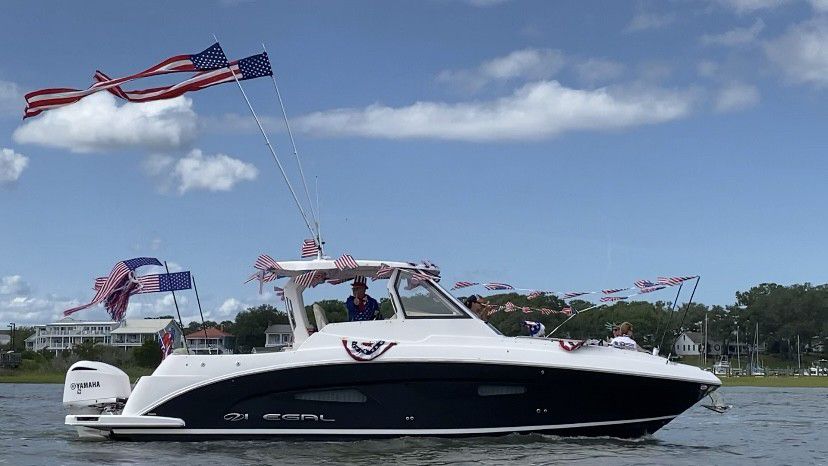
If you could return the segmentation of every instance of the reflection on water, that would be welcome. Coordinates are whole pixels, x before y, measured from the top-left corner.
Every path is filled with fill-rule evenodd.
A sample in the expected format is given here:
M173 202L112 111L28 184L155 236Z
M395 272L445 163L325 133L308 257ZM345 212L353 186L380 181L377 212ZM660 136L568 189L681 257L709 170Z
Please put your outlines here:
M743 387L721 389L726 402L735 406L724 414L715 414L699 406L693 408L651 437L635 440L604 438L567 438L539 435L515 435L461 439L409 438L344 442L257 441L171 442L136 443L104 441L79 441L73 430L63 425L62 385L0 384L0 464L18 465L67 464L155 465L160 463L209 464L425 464L533 464L556 463L579 464L828 464L828 389Z

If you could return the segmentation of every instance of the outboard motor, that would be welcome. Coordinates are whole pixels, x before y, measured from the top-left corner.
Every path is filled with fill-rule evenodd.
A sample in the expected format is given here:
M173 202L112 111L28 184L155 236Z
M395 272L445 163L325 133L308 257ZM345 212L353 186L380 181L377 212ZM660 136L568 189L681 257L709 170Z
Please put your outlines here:
M79 361L70 367L65 380L63 399L64 408L71 414L119 414L131 392L128 374L113 366L99 362L89 361Z

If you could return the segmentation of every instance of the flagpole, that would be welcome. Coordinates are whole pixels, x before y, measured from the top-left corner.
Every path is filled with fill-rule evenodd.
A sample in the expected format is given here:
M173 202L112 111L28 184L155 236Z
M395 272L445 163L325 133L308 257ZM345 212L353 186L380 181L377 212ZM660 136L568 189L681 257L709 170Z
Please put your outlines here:
M202 328L204 332L205 340L206 345L208 337L204 321L204 319L201 305L194 275L191 275L192 282L197 301L198 308L199 310L202 323Z
M176 310L180 327L182 331L182 339L184 347L188 355L190 354L189 349L186 342L186 339L183 334L184 332L183 321L182 321L180 312L174 290L171 290L171 292ZM166 270L166 273L169 274L169 269L166 261L164 261L164 265Z
M284 104L274 75L271 73L271 78L283 116L288 134L292 145L294 158L295 157L302 181L309 207L310 212L315 224L317 233L317 242L320 243L320 250L321 248L321 239L319 233L319 223L318 214L314 212L313 206L305 176L295 141L286 112L286 108ZM266 46L262 42L262 48L265 54L267 54Z
M316 176L315 179L316 208L317 220L317 229L318 241L320 249L319 255L321 260L321 255L323 251L323 247L324 243L322 239L321 230L321 214L319 200L319 189L318 176Z
M240 82L232 66L228 62L228 68L237 84L246 103L265 141L268 148L277 164L290 192L303 219L312 236L316 236L308 220L307 215L302 207L300 202L288 178L283 166L272 145L267 135ZM217 36L213 35L214 39L218 42Z

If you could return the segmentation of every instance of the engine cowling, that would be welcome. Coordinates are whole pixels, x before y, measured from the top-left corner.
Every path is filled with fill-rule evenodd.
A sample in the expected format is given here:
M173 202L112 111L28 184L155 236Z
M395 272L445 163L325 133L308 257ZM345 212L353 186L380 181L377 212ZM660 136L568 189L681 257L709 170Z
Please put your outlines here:
M79 361L70 367L65 380L63 398L63 404L70 414L97 414L108 408L112 408L118 405L122 405L131 393L131 389L128 375L120 369L104 363L91 361Z

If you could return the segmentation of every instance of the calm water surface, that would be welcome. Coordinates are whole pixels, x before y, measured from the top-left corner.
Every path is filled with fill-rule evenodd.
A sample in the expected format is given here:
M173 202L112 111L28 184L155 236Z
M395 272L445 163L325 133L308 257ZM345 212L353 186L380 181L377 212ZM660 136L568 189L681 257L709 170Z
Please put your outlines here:
M632 441L607 438L567 438L538 435L513 435L493 438L451 439L405 439L343 442L231 441L192 443L167 442L139 443L78 440L74 430L63 425L62 385L0 384L0 465L111 464L115 465L200 464L497 464L654 464L686 465L709 464L828 464L828 389L804 388L723 388L722 393L726 402L735 406L727 413L720 416L697 405L651 437Z

